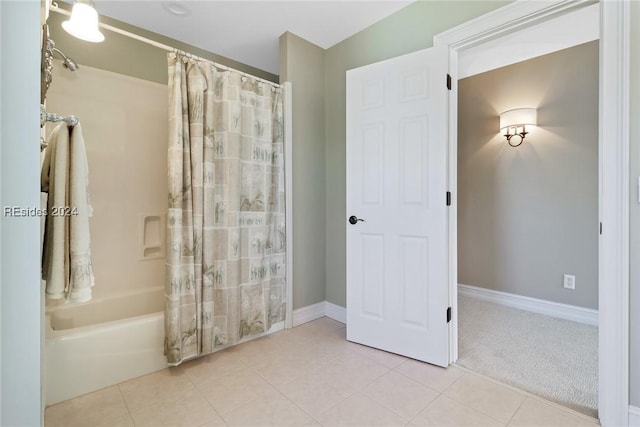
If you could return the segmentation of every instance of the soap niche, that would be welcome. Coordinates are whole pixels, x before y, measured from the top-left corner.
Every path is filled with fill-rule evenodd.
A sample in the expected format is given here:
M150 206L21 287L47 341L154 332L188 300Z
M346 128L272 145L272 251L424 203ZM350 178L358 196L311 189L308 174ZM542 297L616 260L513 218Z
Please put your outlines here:
M140 239L140 258L143 260L148 260L164 258L165 254L165 214L141 214L140 219L140 228L141 232Z

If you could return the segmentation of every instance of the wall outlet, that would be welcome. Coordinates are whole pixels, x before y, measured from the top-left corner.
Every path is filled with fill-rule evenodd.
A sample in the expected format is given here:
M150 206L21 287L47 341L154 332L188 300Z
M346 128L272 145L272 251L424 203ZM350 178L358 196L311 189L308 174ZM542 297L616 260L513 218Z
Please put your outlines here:
M575 290L575 276L573 275L564 274L564 288Z

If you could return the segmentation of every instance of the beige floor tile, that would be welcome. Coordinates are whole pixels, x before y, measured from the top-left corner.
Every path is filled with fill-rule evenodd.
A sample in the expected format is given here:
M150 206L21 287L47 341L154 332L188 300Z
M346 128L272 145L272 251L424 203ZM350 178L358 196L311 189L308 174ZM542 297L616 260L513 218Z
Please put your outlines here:
M372 399L365 396L359 393L357 393L334 406L316 418L323 426L368 426L366 427L381 426L389 427L396 426L404 426L407 422L407 420L394 412L388 409Z
M505 423L509 421L518 409L526 397L522 394L510 388L475 375L469 374L465 374L443 392L445 395L489 416Z
M181 368L177 367L163 370L119 384L120 390L130 412L138 411L146 407L155 405L166 401L170 402L174 400L176 396L184 396L190 393L197 393L196 387L184 373Z
M333 351L331 347L326 346L323 342L314 340L303 346L291 350L283 359L292 360L303 360L309 367L309 371L324 366L338 358L340 355Z
M439 393L401 374L394 371L390 371L360 391L365 395L379 402L405 418L410 419L415 416L440 394Z
M337 358L336 354L329 349L317 342L309 342L303 345L294 346L276 353L276 357L266 357L251 367L270 383L275 386L277 386L291 382L307 374L330 364Z
M261 363L251 368L253 369L268 382L276 387L295 381L303 376L312 369L304 360L294 360L280 359L275 361L271 361L267 363Z
M210 421L206 423L199 426L200 427L226 427L227 425L221 417L220 419L219 419L215 421Z
M280 347L280 348L288 351L296 348L305 345L314 339L313 335L310 334L293 332L295 328L281 331L268 336L267 338Z
M282 395L276 397L264 397L248 403L222 416L229 427L238 426L256 427L269 426L281 427L292 426L303 426L313 420L309 416L296 405Z
M331 319L323 318L291 330L243 344L188 363L139 378L47 408L45 415L45 426L86 427L192 426L196 427L239 426L389 426L409 424L415 426L503 426L509 422L511 427L536 426L598 426L595 421L525 395L513 389L455 367L445 369L345 341L345 327Z
M125 418L128 414L127 407L123 398L117 385L48 407L45 412L45 426L50 427L57 426L72 427L99 426L105 420L110 420L116 425L127 421L117 421L121 418Z
M442 392L463 375L463 371L451 365L447 369L415 360L408 360L393 369L403 374L410 378L423 384L432 389Z
M352 351L360 355L367 357L380 364L388 368L392 369L407 361L408 359L402 356L373 348L366 346L353 343L351 350Z
M339 336L330 332L329 334L322 334L317 337L313 342L314 344L323 348L338 358L343 356L349 353L355 353L354 348L359 345L348 341L343 336Z
M226 350L224 350L187 362L181 366L185 373L191 380L194 384L198 385L229 374L245 368L247 365L232 353Z
M355 393L355 389L349 386L347 381L337 382L330 379L322 372L318 370L310 373L297 380L279 387L280 391L309 414L315 417L319 415L338 403L344 400Z
M329 336L333 337L340 338L346 341L346 327L344 324L342 327L334 330L323 333L321 336Z
M158 426L187 427L198 427L206 423L210 425L219 426L225 425L222 419L209 404L205 398L199 395L190 394L186 399L178 400L181 396L176 394L176 400L171 402L165 402L155 405L146 407L140 410L130 413L136 427L154 427Z
M337 383L345 382L357 389L363 388L389 371L389 369L363 356L353 353L349 353L335 360L326 366L319 369L328 379Z
M125 415L121 416L108 417L104 418L95 424L94 427L134 427L133 421L129 415Z
M550 427L562 427L577 426L594 427L600 425L594 420L580 416L537 400L535 399L527 398L513 417L509 424L510 427L525 427L529 426Z
M339 329L344 328L345 325L327 317L322 317L322 318L309 322L305 323L292 329L293 334L308 334L313 338L320 334L330 333Z
M252 366L259 362L271 357L276 358L282 350L281 347L267 337L263 337L239 345L233 346L226 350L247 365Z
M265 397L279 396L282 394L249 367L198 386L200 391L218 413L223 415L240 407L245 405L249 402Z
M486 415L464 405L444 395L440 395L411 421L410 426L419 427L425 426L442 427L498 427L506 425Z

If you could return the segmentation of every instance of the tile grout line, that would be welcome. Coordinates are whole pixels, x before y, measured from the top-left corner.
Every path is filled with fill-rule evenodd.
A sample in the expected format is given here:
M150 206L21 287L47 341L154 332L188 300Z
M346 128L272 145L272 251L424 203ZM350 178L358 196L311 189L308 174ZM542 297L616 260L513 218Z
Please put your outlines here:
M124 397L124 394L122 393L121 386L124 382L121 382L116 385L119 394L121 398L124 403L127 410L127 414L131 420L132 423L135 427L135 423L133 419L131 411L129 407L129 405Z
M227 427L228 425L227 420L225 419L221 413L219 413L202 391L199 386L192 382L190 378L187 376L189 380L198 392L201 397L205 400L207 404L213 411L223 422ZM200 427L204 426L205 425L212 420L209 420L201 425ZM233 373L229 373L223 376L230 375ZM203 385L208 383L208 382L201 384ZM217 378L221 378L223 377L219 377ZM234 371L237 372L239 371Z
M509 427L510 424L513 420L516 415L522 407L528 398L526 395L525 397L520 404L508 421L505 425L507 427Z
M432 400L423 408L412 418L411 418L407 424L411 424L418 416L433 404L436 400L442 396L443 396L443 392L436 392L438 393L436 397Z
M415 414L413 417L407 418L394 409L388 406L383 402L373 397L367 396L366 394L362 393L364 396L378 403L387 409L404 419L407 419L407 423L405 425L410 423L417 415L425 409L438 397L440 393L417 381L409 378L409 380L422 387L429 389L431 391L433 391L438 394ZM369 386L375 382L392 372L400 374L392 369L388 369L390 370L366 385Z

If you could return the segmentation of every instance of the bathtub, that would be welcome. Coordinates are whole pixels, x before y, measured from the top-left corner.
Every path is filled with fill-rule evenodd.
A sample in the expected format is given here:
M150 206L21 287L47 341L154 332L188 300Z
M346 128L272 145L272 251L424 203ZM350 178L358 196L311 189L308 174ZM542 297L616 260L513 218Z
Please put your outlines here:
M165 368L167 364L164 355L164 288L160 287L111 298L97 299L83 304L48 307L46 311L45 354L45 390L46 404L50 405Z

